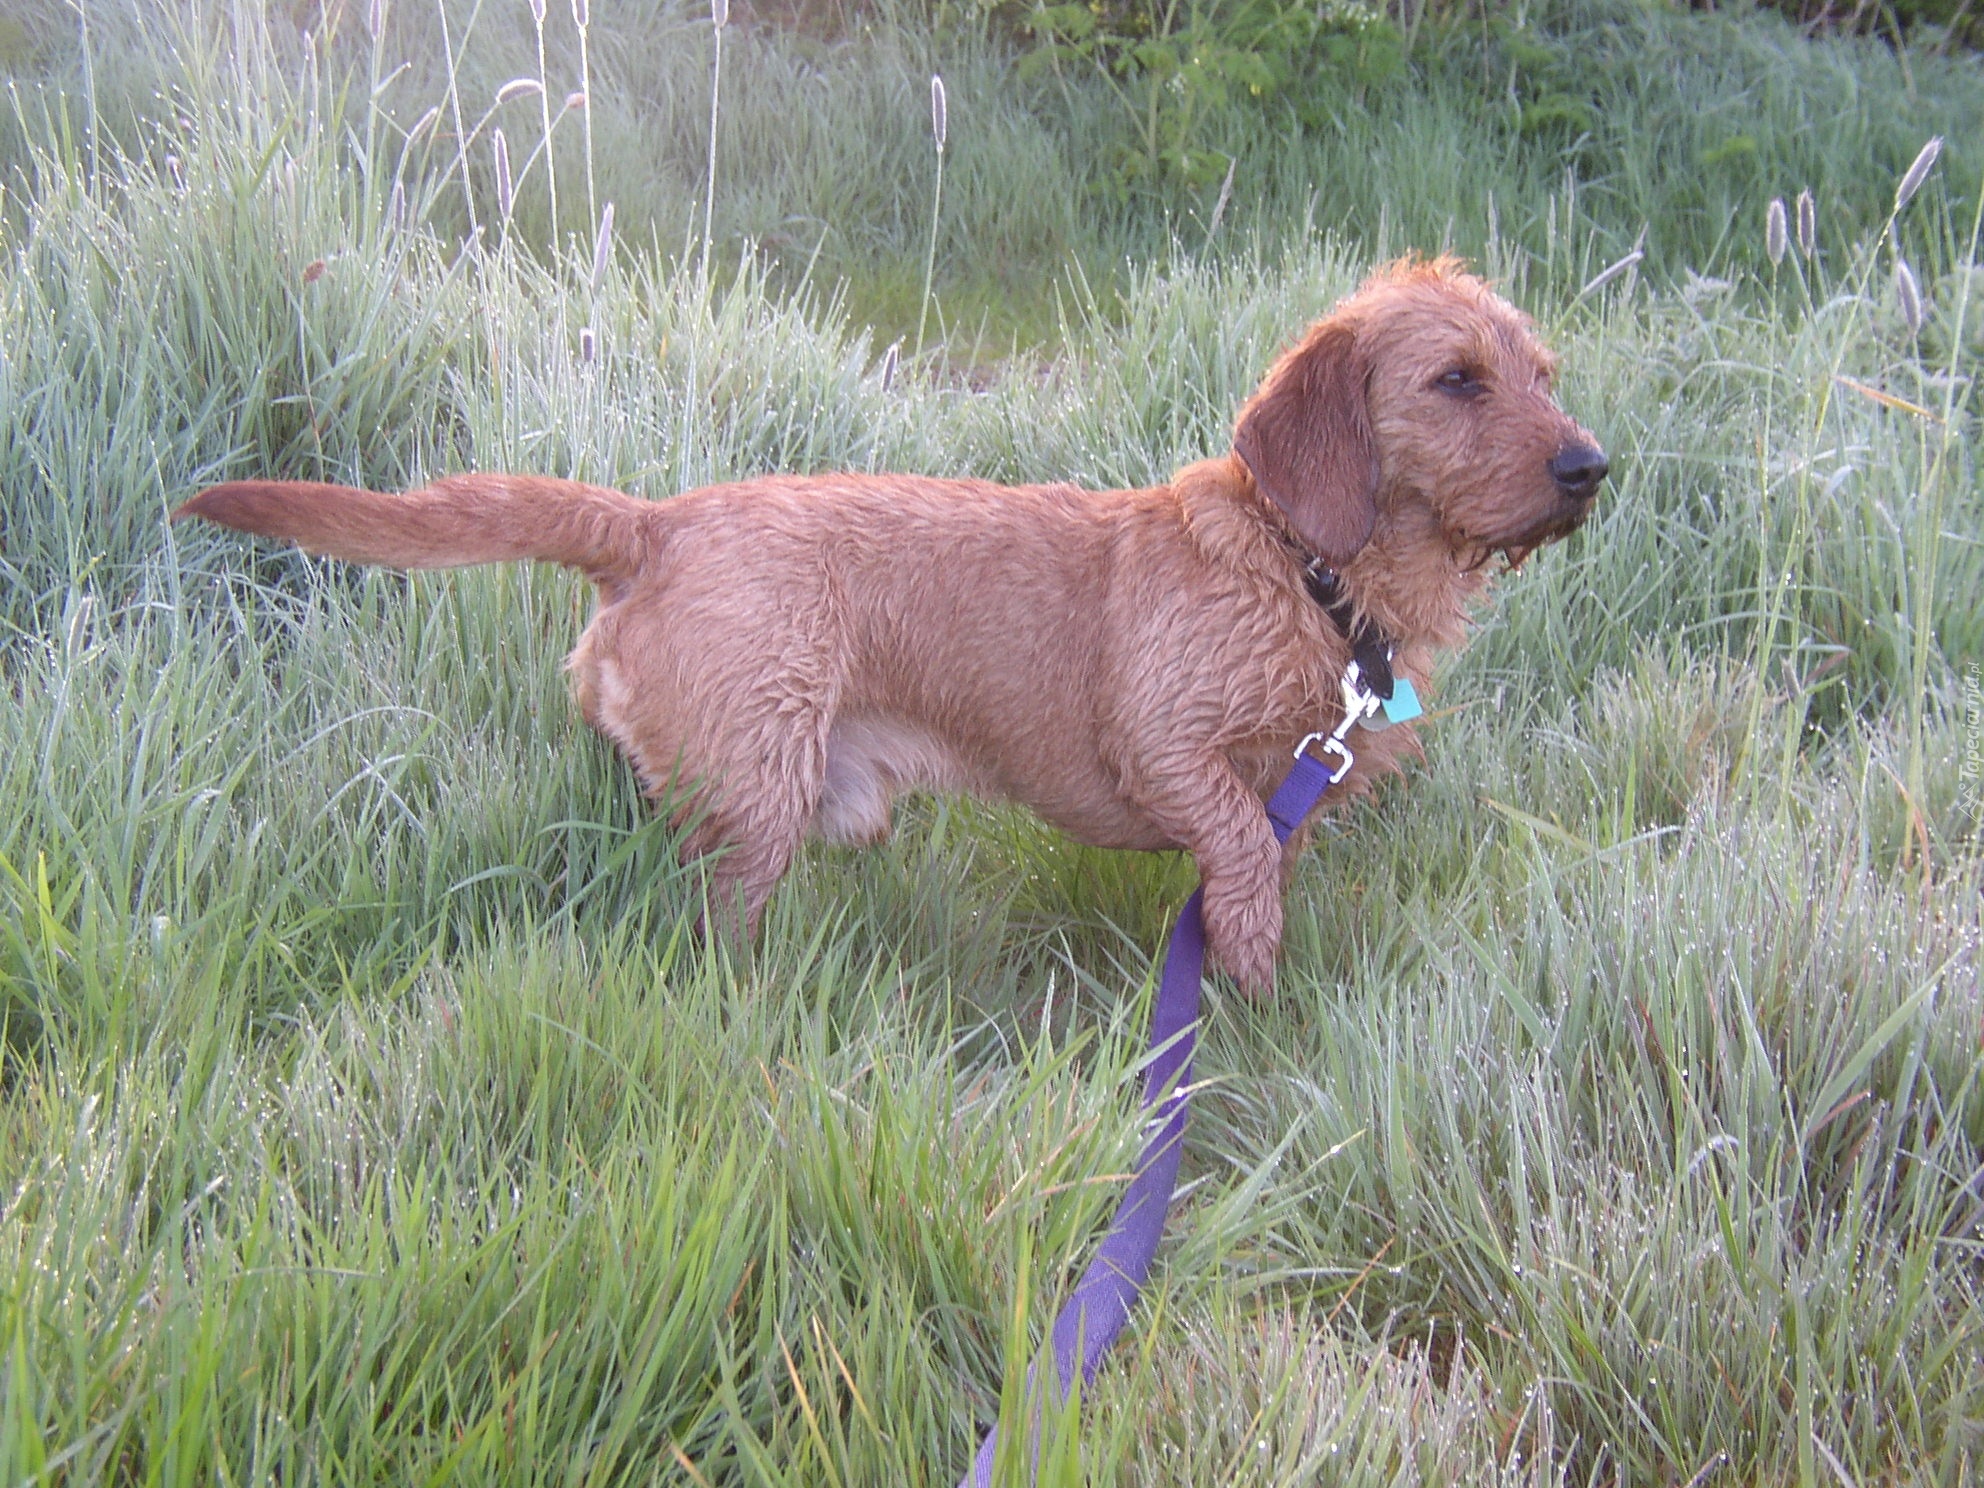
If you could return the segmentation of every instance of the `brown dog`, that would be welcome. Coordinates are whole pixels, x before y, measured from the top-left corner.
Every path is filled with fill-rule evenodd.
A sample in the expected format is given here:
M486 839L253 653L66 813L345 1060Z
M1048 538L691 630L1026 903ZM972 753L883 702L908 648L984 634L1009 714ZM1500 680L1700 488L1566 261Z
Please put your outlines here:
M808 828L831 841L875 842L889 833L891 798L911 788L962 791L1019 801L1080 841L1109 847L1190 850L1203 877L1206 933L1215 956L1250 991L1269 987L1281 935L1282 854L1262 808L1304 735L1337 723L1352 630L1395 646L1398 671L1423 687L1435 648L1457 645L1492 552L1516 561L1584 521L1607 467L1596 441L1552 402L1550 358L1522 316L1452 260L1396 264L1376 274L1283 356L1241 411L1231 453L1186 467L1165 487L1109 492L897 476L765 477L653 501L566 481L525 476L459 475L399 496L307 483L239 482L207 489L176 511L346 559L411 569L537 558L580 568L597 586L601 605L568 662L583 716L623 751L652 795L694 781L675 797L692 854L715 853L712 888L750 930ZM1357 736L1357 786L1417 744L1403 727ZM1338 598L1333 617L1304 576L1311 564Z

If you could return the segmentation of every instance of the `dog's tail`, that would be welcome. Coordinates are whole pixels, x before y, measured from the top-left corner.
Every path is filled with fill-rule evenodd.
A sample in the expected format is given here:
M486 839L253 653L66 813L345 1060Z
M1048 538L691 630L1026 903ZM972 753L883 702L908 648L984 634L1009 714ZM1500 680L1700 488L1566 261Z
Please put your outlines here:
M173 521L195 516L244 532L291 541L312 553L403 569L438 568L517 560L542 560L575 567L602 584L630 578L643 562L660 507L615 490L552 478L491 474L449 476L417 490L392 495L316 482L237 481L205 489L172 512Z

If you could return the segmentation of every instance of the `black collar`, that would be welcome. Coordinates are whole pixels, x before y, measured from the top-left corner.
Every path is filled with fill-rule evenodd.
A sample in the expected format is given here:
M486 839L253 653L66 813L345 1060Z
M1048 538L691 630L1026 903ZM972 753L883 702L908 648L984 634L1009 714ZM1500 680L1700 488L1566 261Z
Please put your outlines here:
M1319 557L1311 557L1303 566L1303 579L1308 592L1350 643L1364 683L1378 699L1389 701L1394 693L1394 678L1391 663L1396 646L1369 618L1359 618L1343 589L1340 575Z

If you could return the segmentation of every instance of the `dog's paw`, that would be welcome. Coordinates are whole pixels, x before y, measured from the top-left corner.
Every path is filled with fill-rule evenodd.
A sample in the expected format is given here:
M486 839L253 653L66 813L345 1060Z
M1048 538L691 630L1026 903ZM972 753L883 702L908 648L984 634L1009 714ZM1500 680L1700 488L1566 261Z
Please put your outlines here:
M1209 922L1208 938L1214 961L1228 976L1247 1000L1254 1003L1265 1002L1273 996L1276 964L1279 946L1279 917L1272 926L1255 926L1250 933L1224 934Z

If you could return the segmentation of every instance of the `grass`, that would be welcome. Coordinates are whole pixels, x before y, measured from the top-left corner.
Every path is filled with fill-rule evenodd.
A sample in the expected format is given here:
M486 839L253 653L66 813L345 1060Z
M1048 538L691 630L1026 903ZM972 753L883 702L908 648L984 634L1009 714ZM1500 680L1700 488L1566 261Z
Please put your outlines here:
M503 78L541 75L530 12L449 11L455 71L437 68L433 10L394 6L376 49L353 11L312 67L295 36L244 19L91 6L88 84L46 11L28 10L0 283L0 1027L0 1479L11 1482L950 1483L1022 1375L1137 1146L1134 1094L1151 967L1190 865L1076 848L1020 814L959 802L915 802L881 851L809 851L747 958L698 947L685 931L701 893L609 751L576 721L558 672L588 599L550 570L369 575L164 525L165 510L205 481L262 472L393 484L467 464L569 472L655 495L755 470L855 467L1142 483L1216 447L1262 365L1379 255L1450 240L1495 264L1565 357L1564 400L1608 441L1617 477L1590 528L1502 589L1477 641L1444 672L1413 781L1349 812L1299 868L1278 1000L1253 1008L1213 988L1182 1201L1148 1302L1079 1413L1052 1425L1045 1482L1963 1483L1984 1452L1984 1000L1978 976L1984 833L1976 178L1973 66L1835 44L1792 49L1774 24L1597 5L1539 10L1536 47L1591 57L1604 109L1573 187L1534 141L1505 156L1467 72L1510 60L1445 37L1337 137L1251 137L1233 212L1208 252L1181 200L1103 203L1083 139L1113 126L1078 81L1018 80L990 37L887 24L860 42L730 28L710 283L701 280L710 23L700 6L637 27L600 4L590 20L591 106L552 126L563 239L554 246L537 94L503 119L518 172L513 220L464 253L460 166L484 189L489 154L395 131L453 93L470 128ZM951 101L931 356L884 358L916 316L933 203L926 84L941 69ZM1811 183L1822 201L1819 257L1762 257L1763 200ZM1657 166L1740 98L1756 140L1710 171ZM1938 128L1951 144L1919 198L1891 215L1895 178ZM595 277L587 164L621 227ZM1892 288L1897 253L1921 278L1928 319L1911 332ZM577 43L552 5L543 76L574 76ZM1828 131L1801 127L1818 80L1855 100ZM808 226L783 245L741 224L783 219L811 181ZM1026 300L976 329L961 309L1002 283ZM1646 258L1585 293L1647 224Z
M935 171L926 103L932 74L945 77L951 118L935 269L950 358L976 362L1059 339L1049 288L1082 277L1108 305L1126 265L1281 244L1316 224L1365 248L1441 241L1477 257L1513 244L1511 266L1559 297L1641 242L1660 278L1760 264L1764 201L1812 189L1825 252L1840 258L1881 218L1892 182L1930 134L1950 140L1943 178L1959 217L1984 171L1974 64L1848 39L1805 41L1775 17L1693 16L1640 0L1548 0L1488 24L1421 28L1407 71L1387 80L1324 71L1300 96L1205 112L1197 146L1233 158L1230 198L1160 176L1125 179L1111 163L1134 151L1137 123L1080 72L1016 68L995 34L966 23L932 28L924 6L812 7L840 22L727 27L721 108L712 140L714 35L706 3L592 7L582 36L567 4L550 3L541 32L525 7L394 0L374 37L368 2L328 6L311 40L264 9L98 0L83 23L65 0L18 0L19 23L0 42L17 105L0 109L0 169L25 167L31 140L57 133L93 163L114 167L118 150L187 156L185 129L230 98L292 98L295 79L310 81L308 108L255 108L239 125L280 155L296 132L323 131L319 149L377 194L361 211L379 212L396 171L414 180L412 215L452 241L473 222L496 234L491 129L538 162L518 183L509 234L543 254L583 250L609 200L627 245L701 254L707 205L712 265L725 273L748 253L781 285L846 282L855 317L895 340L920 320ZM18 230L31 192L12 186L0 213Z

